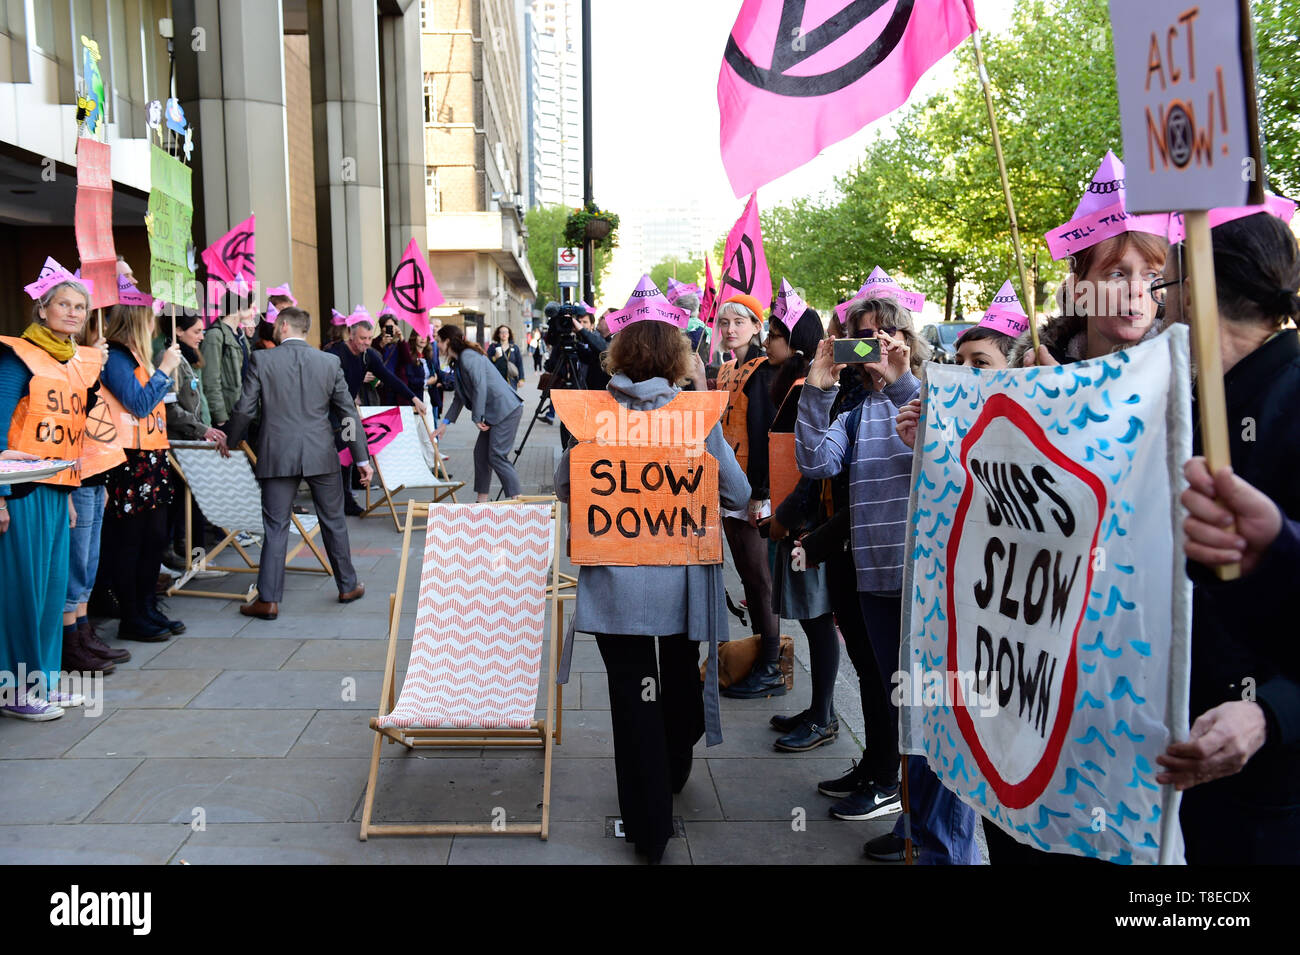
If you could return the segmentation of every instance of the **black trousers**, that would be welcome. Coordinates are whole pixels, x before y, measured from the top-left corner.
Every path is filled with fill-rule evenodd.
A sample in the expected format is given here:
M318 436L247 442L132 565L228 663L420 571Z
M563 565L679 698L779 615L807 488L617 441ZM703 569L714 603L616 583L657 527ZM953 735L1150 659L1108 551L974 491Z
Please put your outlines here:
M136 621L152 606L163 554L167 546L168 507L157 507L150 510L127 516L113 516L111 509L105 512L101 536L100 580L106 582L118 599L123 623Z
M900 757L897 746L897 716L890 706L887 682L882 675L868 636L857 589L856 572L852 558L845 554L832 556L826 563L828 591L845 648L858 675L861 705L864 718L866 739L862 760L866 777L887 789L898 780Z
M780 652L780 622L773 608L771 566L768 557L767 540L761 537L757 529L745 520L725 516L722 520L724 534L727 540L737 572L742 581L752 632L760 636L761 648L758 664L770 664L778 661Z
M702 690L699 669L699 644L682 635L661 636L597 634L596 639L608 676L618 797L626 840L649 850L664 846L673 833L672 802L674 783L682 781L691 763L693 746L704 733ZM660 654L656 662L656 638Z

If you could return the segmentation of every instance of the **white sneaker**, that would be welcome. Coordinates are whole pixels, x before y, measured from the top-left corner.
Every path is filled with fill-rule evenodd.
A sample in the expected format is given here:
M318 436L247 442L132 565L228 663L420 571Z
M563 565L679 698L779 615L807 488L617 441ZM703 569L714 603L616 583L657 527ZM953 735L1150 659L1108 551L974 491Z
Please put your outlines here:
M64 710L60 707L34 696L20 692L17 697L17 702L0 706L0 715L30 721L47 721L59 718L64 715Z
M248 547L259 546L261 543L261 538L257 535L252 534L248 532L241 532L236 535L235 540L241 547Z

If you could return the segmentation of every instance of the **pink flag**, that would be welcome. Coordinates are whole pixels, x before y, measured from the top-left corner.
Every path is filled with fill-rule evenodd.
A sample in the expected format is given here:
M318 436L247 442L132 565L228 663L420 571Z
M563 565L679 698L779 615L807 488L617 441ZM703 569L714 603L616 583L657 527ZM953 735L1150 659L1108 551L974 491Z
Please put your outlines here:
M815 157L823 148L841 140L902 105L922 75L977 28L971 0L744 0L726 47L718 81L722 160L736 196L748 194ZM774 134L780 137L780 148L769 148Z
M780 320L791 332L808 307L806 303L783 277L780 288L771 310L772 316Z
M707 252L705 258L706 273L705 288L701 302L700 317L711 330L714 323L716 308L718 300L716 286Z
M413 237L406 248L389 284L383 300L384 304L391 306L394 314L424 336L428 337L431 330L426 310L446 302L428 265L427 256Z
M610 333L616 334L630 325L640 321L659 321L674 325L683 330L688 326L690 316L688 312L671 304L647 274L642 277L623 310L610 313L605 317Z
M246 220L233 228L203 251L201 255L211 277L226 283L238 283L245 290L241 291L233 285L231 290L242 295L247 293L247 283L256 280L255 254L255 215L250 215Z
M1028 329L1028 319L1010 280L1007 280L994 298L989 308L979 323L979 327L983 327L1015 337L1019 336Z
M725 247L719 300L724 301L733 294L740 293L754 296L761 303L771 303L772 289L762 241L759 215L755 194L750 197L742 214L729 233Z
M361 420L371 459L390 443L403 429L400 407L392 407ZM341 466L350 465L353 460L351 448L345 448L338 452Z

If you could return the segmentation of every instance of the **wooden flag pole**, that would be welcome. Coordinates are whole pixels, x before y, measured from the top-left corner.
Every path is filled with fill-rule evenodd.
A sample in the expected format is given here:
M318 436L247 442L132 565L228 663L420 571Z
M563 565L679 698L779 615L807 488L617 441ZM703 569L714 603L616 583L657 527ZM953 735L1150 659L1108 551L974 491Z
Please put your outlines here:
M1009 184L1009 180L991 93L989 78L983 59L979 29L974 29L972 36L977 68L983 91L990 123L993 144L997 158L1004 196L1007 207L1014 250L1023 295L1022 304L1026 306L1033 350L1036 356L1039 345L1036 314L1036 291L1028 284L1017 219Z
M1189 316L1193 353L1197 368L1196 383L1203 452L1211 474L1231 464L1219 331L1216 282L1208 211L1189 211L1184 213L1187 258L1184 264L1184 284L1190 296ZM1216 566L1215 572L1221 580L1234 580L1240 577L1240 564Z

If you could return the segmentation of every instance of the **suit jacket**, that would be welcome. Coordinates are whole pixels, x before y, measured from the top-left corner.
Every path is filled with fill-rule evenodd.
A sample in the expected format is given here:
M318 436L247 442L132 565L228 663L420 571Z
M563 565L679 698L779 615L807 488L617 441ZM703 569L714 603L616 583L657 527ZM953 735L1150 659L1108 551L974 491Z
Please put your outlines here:
M238 403L225 429L232 446L242 440L248 426L261 407L261 427L257 438L257 478L308 476L337 471L340 466L330 415L332 410L348 434L346 419L353 419L352 439L348 444L357 463L369 462L365 433L337 357L317 350L302 340L292 339L273 349L253 352Z
M446 416L447 422L455 422L462 408L467 407L471 410L472 420L476 424L485 422L490 425L498 424L517 410L522 403L522 398L507 383L491 361L483 354L471 348L465 348L456 361L455 399Z

